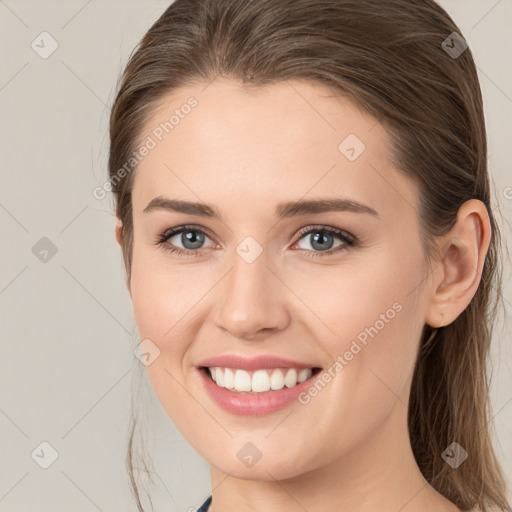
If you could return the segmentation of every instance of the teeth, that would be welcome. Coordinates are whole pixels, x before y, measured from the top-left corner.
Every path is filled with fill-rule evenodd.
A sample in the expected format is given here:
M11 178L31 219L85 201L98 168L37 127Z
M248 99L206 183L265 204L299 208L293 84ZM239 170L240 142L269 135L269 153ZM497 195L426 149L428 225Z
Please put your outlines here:
M216 381L219 387L225 387L224 384L224 373L218 368L217 367L216 374Z
M269 391L270 387L270 377L266 371L267 370L258 370L253 374L252 381L252 391L257 392L264 392Z
M286 387L290 388L297 384L297 372L296 370L292 368L292 369L288 370L284 380L285 384Z
M251 377L246 371L238 369L235 374L234 389L238 391L251 391ZM217 384L221 387L223 387L223 383L219 381L219 375L223 375L222 369L218 368L216 373L217 377Z
M299 371L297 380L298 380L299 383L302 382L311 376L311 372L310 369L303 369Z
M274 370L271 375L270 378L270 386L272 390L278 390L283 388L285 383L283 373L281 370Z
M224 386L228 389L234 389L235 383L235 376L234 372L230 369L229 368L225 368L224 375Z
M246 392L263 393L272 390L279 390L285 387L290 388L308 379L312 374L312 368L302 369L298 370L294 368L284 369L262 369L250 372L240 369L235 369L216 367L209 367L208 369L211 376L218 386L240 392Z

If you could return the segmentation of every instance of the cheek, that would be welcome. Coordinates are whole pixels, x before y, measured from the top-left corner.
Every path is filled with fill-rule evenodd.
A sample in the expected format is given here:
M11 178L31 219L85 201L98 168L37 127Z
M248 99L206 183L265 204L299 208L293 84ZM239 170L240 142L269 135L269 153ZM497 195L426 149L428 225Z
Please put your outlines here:
M143 253L135 251L132 266L131 293L134 319L137 325L140 341L148 344L150 352L158 354L146 367L146 371L157 396L166 409L172 406L172 402L164 405L167 396L175 397L175 401L181 396L179 391L183 382L183 369L187 338L182 331L187 317L185 313L190 307L189 301L184 296L179 279L168 272L158 268L148 255L145 260Z
M180 344L176 340L175 333L186 326L190 313L193 317L193 305L198 302L205 292L205 284L195 280L193 272L185 272L177 265L168 265L161 253L161 249L139 247L135 246L132 266L131 289L131 295L135 320L138 326L141 339L145 337L157 339L161 345L161 350L180 350Z
M352 341L357 340L361 346L374 346L375 357L382 357L382 351L398 352L411 342L410 330L415 331L422 322L414 322L421 314L414 291L420 281L422 271L420 261L414 254L394 253L383 251L366 258L347 260L347 264L321 269L315 269L315 272L290 275L286 278L292 283L294 291L308 307L310 311L308 325L333 358L350 349ZM305 312L300 320L304 320L308 317Z
M345 417L357 418L356 423L361 427L365 425L370 428L374 421L379 422L395 403L398 396L403 394L414 367L419 339L423 326L420 303L414 290L420 281L422 273L421 260L413 254L395 255L386 258L381 255L364 267L345 268L332 273L332 279L327 280L322 292L310 293L308 305L316 312L328 329L316 322L317 340L329 354L333 361L329 369L333 377L327 386L339 405L333 408L331 420L336 422ZM323 399L312 398L319 404ZM314 283L309 283L310 290ZM352 435L359 435L353 430Z
M134 259L131 284L133 311L141 341L148 339L158 348L158 355L145 369L152 387L158 400L178 429L182 431L189 429L194 417L200 413L187 391L186 372L188 368L187 350L190 342L194 339L190 329L190 322L194 317L194 310L190 311L194 299L183 292L179 277L162 271L158 271L156 267Z

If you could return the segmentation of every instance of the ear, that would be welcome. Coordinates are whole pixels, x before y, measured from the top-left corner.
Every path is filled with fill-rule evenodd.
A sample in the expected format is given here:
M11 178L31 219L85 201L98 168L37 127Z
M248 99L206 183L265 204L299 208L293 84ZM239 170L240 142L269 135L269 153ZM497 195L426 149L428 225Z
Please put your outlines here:
M487 209L482 201L472 199L465 202L458 211L456 223L447 235L442 238L438 259L433 264L433 278L431 282L432 286L426 312L425 323L435 328L445 326L453 322L465 309L469 305L477 290L480 282L485 259L490 243L492 231Z
M121 248L122 250L124 243L124 234L122 221L118 218L117 217L115 228L115 236L117 241ZM127 277L126 284L126 285L131 296L131 284L128 280L128 278Z
M115 229L115 236L118 243L122 248L123 245L124 238L123 235L123 226L122 222L118 217L117 219Z

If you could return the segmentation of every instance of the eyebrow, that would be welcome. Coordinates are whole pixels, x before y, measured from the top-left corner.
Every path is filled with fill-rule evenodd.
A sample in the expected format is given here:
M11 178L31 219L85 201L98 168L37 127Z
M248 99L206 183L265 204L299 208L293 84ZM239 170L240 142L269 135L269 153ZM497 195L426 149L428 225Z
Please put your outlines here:
M380 217L377 211L366 205L349 199L339 198L323 198L325 199L286 202L278 204L276 208L276 216L281 219L296 216L308 214L316 214L336 211L369 214L376 217ZM142 212L147 213L156 210L170 211L203 217L207 217L221 220L222 216L216 208L203 203L199 203L173 199L158 196L150 201Z

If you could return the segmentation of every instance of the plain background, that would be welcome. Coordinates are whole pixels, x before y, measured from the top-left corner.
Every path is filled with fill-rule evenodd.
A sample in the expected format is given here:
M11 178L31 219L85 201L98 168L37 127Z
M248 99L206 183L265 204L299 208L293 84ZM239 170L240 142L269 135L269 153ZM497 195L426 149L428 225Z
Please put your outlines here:
M114 220L111 197L98 201L91 192L107 179L108 117L118 77L133 47L171 2L152 0L70 0L64 1L0 0L1 65L0 70L1 147L0 198L1 263L0 268L0 511L33 512L72 510L76 512L137 510L131 498L124 464L132 387L142 367L132 352L138 341L119 248L114 240ZM489 160L505 243L510 240L512 205L511 142L512 128L512 0L444 0L440 3L451 14L475 55L484 96L489 143ZM209 492L209 466L182 439L148 387L137 399L148 411L152 424L146 446L153 459L156 486L151 494L156 511L185 511L200 504ZM496 431L495 444L510 486L512 482L512 448L511 305L510 272L506 272L506 315L502 315L494 337L492 399ZM48 32L60 45L52 55L44 60L30 45L43 30ZM49 250L43 262L40 250Z

